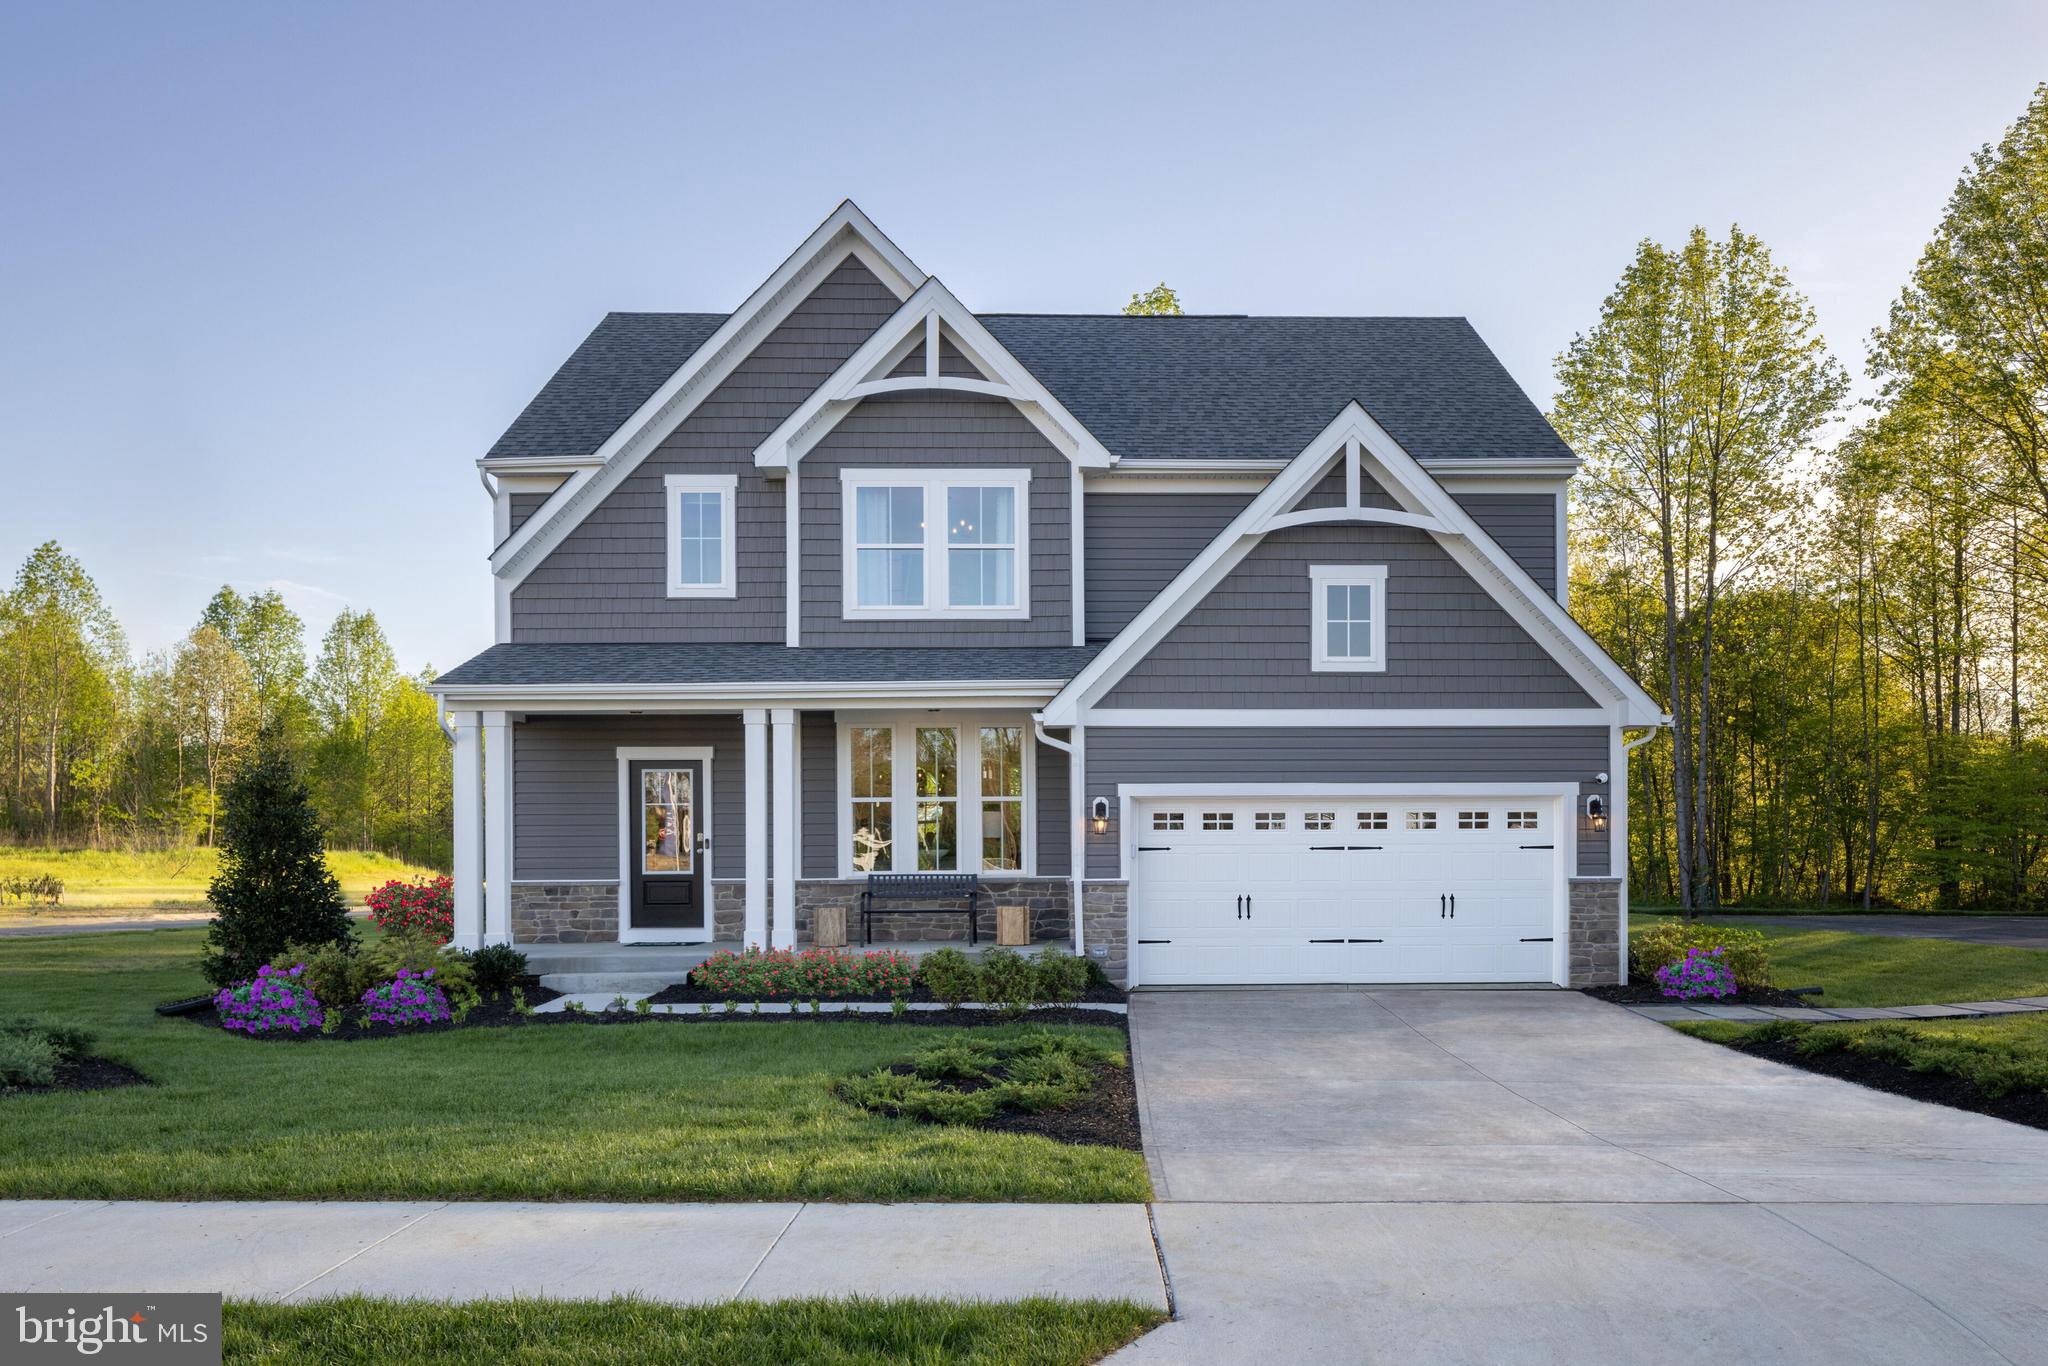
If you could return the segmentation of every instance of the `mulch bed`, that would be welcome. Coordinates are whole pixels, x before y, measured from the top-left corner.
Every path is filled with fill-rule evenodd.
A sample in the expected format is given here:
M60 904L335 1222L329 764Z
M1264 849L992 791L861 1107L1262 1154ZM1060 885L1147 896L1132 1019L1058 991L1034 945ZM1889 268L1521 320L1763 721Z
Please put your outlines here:
M1127 1016L1122 1013L1083 1007L1042 1007L1019 1017L1007 1017L985 1008L906 1012L902 1015L835 1010L829 1001L815 1017L807 1007L796 1013L753 1013L748 1003L740 1003L737 1010L728 1012L719 1003L708 1013L693 1011L640 1015L629 1010L579 1013L563 1012L534 1017L529 1023L590 1023L605 1024L670 1023L747 1023L774 1025L812 1024L851 1021L870 1024L895 1024L924 1027L986 1027L1022 1023L1108 1026L1127 1031Z
M210 1003L201 1009L181 1013L177 1017L259 1043L347 1042L368 1039L406 1037L468 1029L502 1027L551 1021L555 1016L523 1016L515 1009L509 993L485 997L461 1022L451 1021L412 1025L364 1024L352 1019L329 1034L314 1029L297 1033L285 1029L252 1035L222 1029L220 1016ZM523 988L529 1009L555 999L560 993L534 985Z
M1142 1143L1134 1078L1131 1067L1099 1066L1087 1097L1068 1107L1036 1113L1006 1110L998 1112L985 1127L994 1131L1037 1135L1065 1143L1098 1145L1142 1152Z
M1725 1045L1744 1053L1912 1099L1988 1115L2035 1128L2048 1129L2048 1091L2016 1091L1992 1097L1969 1080L1946 1073L1917 1071L1890 1061L1842 1048L1818 1054L1803 1054L1788 1040L1768 1040Z
M6 1097L67 1091L96 1091L128 1086L152 1084L149 1078L119 1063L103 1058L88 1056L83 1058L58 1062L54 1081L49 1085L0 1086L0 1096Z
M666 987L649 998L653 1004L721 1004L728 998L721 993L705 989L687 981ZM1127 1000L1126 994L1119 988L1104 982L1090 983L1081 999L1082 1003L1121 1004ZM887 1004L892 999L887 995L867 994L831 998L824 1001L827 1012L836 1003L849 1001L863 1003ZM912 1003L935 1004L938 999L921 982L903 999ZM808 1006L808 1000L798 1000L797 1004ZM742 1002L743 1012L749 1003ZM1035 1019L1039 1012L1032 1012Z
M1665 996L1655 982L1633 981L1625 985L1605 985L1580 988L1583 993L1610 1003L1629 1005L1733 1005L1791 1007L1810 1007L1824 1005L1824 1000L1817 996L1802 996L1774 987L1751 987L1720 999L1707 998L1696 1001L1681 1001Z

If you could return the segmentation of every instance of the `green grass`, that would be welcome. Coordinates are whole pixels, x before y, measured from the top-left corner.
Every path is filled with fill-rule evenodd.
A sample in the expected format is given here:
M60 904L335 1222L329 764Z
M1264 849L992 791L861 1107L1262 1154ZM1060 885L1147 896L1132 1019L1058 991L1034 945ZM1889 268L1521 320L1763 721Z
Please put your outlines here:
M96 850L0 845L0 879L54 875L65 884L61 909L94 910L160 908L206 908L206 888L217 868L217 850L199 847L154 851ZM330 850L326 860L351 901L358 903L366 892L387 880L432 877L436 871L378 853ZM23 916L29 910L16 901L0 905L0 916Z
M494 1366L498 1363L660 1363L664 1366L781 1366L785 1363L1002 1363L1006 1366L1058 1366L1094 1362L1165 1320L1160 1311L1129 1303L1036 1299L1004 1304L911 1300L839 1299L676 1307L629 1299L594 1301L504 1300L451 1304L353 1297L300 1304L230 1301L224 1307L224 1361L231 1363L355 1363L432 1362L452 1366Z
M360 1042L263 1043L153 1014L153 1003L203 990L195 962L204 931L189 929L0 942L0 1016L25 1012L86 1026L100 1036L96 1051L142 1071L159 1085L0 1099L0 1198L459 1198L626 1200L1139 1201L1150 1197L1142 1156L1133 1152L869 1115L832 1094L840 1077L873 1069L954 1031L849 1021L750 1023L519 1026ZM1057 1030L1121 1049L1119 1030L1060 1026ZM961 1034L1005 1038L1033 1028L1019 1025Z
M1770 942L1773 983L1781 987L1820 985L1826 990L1815 1004L1834 1006L1883 1006L1997 999L2048 994L2048 951L1895 936L1865 935L1840 931L1762 925L1714 919L1706 923L1721 923L1762 933ZM1630 929L1635 933L1664 917L1633 914Z
M1767 1039L1789 1040L1804 1054L1818 1054L1841 1049L1880 1058L1914 1070L1965 1078L1991 1096L2048 1089L2048 1015L2033 1014L1922 1021L1815 1024L1787 1021L1759 1024L1718 1021L1685 1023L1675 1026L1688 1033L1725 1045Z

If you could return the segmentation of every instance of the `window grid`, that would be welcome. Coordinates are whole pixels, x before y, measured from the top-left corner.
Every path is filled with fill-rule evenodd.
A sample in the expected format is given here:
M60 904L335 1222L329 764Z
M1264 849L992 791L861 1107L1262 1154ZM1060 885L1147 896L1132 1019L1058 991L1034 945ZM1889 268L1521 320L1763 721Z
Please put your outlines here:
M1361 811L1357 813L1357 828L1361 830L1388 830L1388 813L1384 811Z
M1221 812L1212 811L1202 813L1202 830L1207 831L1219 831L1226 832L1234 830L1234 812Z
M916 732L916 778L918 871L952 871L958 868L958 732L950 727L919 727Z
M1304 829L1312 831L1328 831L1334 829L1336 813L1332 810L1304 813Z
M1405 828L1412 831L1436 829L1437 814L1434 810L1424 811L1410 810L1405 813Z
M1277 811L1261 811L1255 813L1254 828L1259 831L1278 831L1285 830L1287 825L1286 813Z
M856 727L851 731L852 863L856 872L885 872L893 870L893 755L894 733L891 727Z
M999 726L980 729L982 870L1017 871L1023 867L1023 732L1020 726Z
M1511 830L1534 830L1539 828L1538 812L1531 810L1512 810L1506 813L1506 827Z
M1180 831L1185 829L1185 813L1177 812L1155 812L1152 816L1152 828L1156 831Z
M1458 828L1464 830L1483 830L1489 828L1490 812L1483 810L1477 811L1459 811L1458 816Z

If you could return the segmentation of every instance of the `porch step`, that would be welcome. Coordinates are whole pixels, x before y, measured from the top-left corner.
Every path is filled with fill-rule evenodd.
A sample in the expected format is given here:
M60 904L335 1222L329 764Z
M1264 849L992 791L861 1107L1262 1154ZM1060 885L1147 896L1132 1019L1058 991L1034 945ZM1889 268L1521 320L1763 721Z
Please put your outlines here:
M542 974L539 979L541 986L565 994L585 993L610 995L624 995L630 999L650 995L669 985L681 982L686 974L687 968L671 972L553 972Z
M647 946L595 943L575 945L529 945L521 947L527 958L530 971L543 976L551 974L628 974L673 973L675 981L711 956L712 946Z

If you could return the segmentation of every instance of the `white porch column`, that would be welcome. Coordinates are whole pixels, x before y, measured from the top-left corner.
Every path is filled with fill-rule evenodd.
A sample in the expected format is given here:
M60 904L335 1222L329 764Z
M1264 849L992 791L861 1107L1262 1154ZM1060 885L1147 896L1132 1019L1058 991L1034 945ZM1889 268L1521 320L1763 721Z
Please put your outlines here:
M1072 948L1076 956L1086 956L1087 948L1084 924L1085 887L1088 835L1088 806L1086 792L1085 728L1077 724L1070 728L1069 777L1070 835L1070 873L1072 881Z
M791 708L775 708L771 713L773 735L772 826L773 849L772 866L773 902L772 933L775 948L794 948L795 942L796 825L795 713Z
M745 865L743 946L768 947L768 853L769 843L767 710L755 708L743 710L745 746Z
M458 948L473 949L481 946L483 927L482 773L481 769L478 718L476 712L454 711L445 718L454 736L452 759L453 867L453 916L452 941Z
M483 803L484 893L482 944L511 943L510 905L512 874L513 797L512 786L513 744L509 714L500 710L483 712L484 799Z

